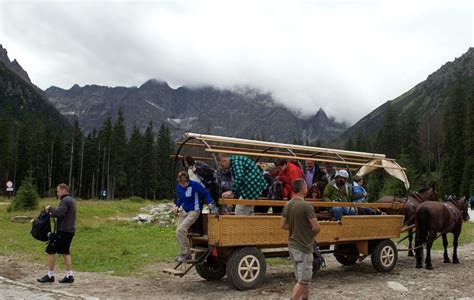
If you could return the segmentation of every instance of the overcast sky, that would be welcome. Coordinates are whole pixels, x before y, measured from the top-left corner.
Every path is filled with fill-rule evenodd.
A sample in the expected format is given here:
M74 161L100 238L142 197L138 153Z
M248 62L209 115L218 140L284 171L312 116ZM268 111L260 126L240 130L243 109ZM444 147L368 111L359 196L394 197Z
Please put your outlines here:
M95 84L113 86L138 86L151 78L167 81L172 87L208 85L224 88L248 86L272 93L276 100L306 114L313 114L321 107L330 115L339 120L355 122L381 104L398 96L407 91L441 66L466 52L474 40L473 1L332 1L142 1L38 1L0 0L0 42L8 51L11 59L16 58L27 72L34 83L44 89L53 85L68 89L74 84Z

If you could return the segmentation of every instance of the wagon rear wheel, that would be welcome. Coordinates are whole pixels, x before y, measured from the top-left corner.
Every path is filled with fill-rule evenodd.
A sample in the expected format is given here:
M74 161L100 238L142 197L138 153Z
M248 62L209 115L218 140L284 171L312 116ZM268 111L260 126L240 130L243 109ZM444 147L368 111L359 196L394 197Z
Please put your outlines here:
M335 251L334 255L337 261L341 264L345 266L354 265L357 261L359 253L358 252L355 245L351 244L338 244L336 245L335 246Z
M379 272L389 272L394 269L398 259L398 254L396 246L393 241L389 240L383 240L378 242L372 251L371 256L371 261L374 268Z
M236 250L231 256L227 262L226 274L230 282L239 290L246 290L253 289L259 286L265 278L266 268L266 262L265 257L259 249L252 247L247 247Z
M221 260L217 257L209 255L206 259L196 264L195 268L198 274L203 278L210 281L218 280L225 276L226 272L226 266L225 262Z

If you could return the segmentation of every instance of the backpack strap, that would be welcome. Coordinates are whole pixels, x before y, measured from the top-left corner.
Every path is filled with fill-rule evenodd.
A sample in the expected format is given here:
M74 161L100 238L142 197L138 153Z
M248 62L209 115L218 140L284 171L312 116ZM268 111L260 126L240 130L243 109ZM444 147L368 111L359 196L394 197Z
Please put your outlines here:
M56 218L51 218L53 219L54 227L52 234L56 234L57 232L57 223Z

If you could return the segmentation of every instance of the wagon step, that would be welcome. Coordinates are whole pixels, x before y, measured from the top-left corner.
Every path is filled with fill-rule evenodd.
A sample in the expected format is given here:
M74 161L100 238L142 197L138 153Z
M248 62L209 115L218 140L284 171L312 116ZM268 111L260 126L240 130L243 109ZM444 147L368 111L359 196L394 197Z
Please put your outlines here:
M209 249L207 248L197 247L193 247L195 248L190 248L190 251L194 253L205 253L209 251Z
M174 268L167 268L163 270L163 272L172 275L182 277L188 273L196 264L202 261L209 255L208 253L208 249L206 248L190 248L191 252L194 253L193 258L187 260L183 262L176 262Z
M168 274L182 277L183 276L187 273L185 272L187 271L180 269L167 268L163 270L163 272Z

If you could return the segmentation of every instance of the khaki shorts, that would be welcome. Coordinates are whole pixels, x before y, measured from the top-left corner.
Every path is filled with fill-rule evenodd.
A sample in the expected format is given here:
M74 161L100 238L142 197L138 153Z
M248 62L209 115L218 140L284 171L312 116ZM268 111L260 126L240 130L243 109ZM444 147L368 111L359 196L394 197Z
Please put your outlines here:
M310 283L312 277L313 261L313 253L305 253L295 249L289 248L290 257L293 262L295 270L295 276L298 283L306 284Z

